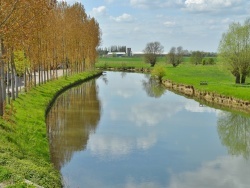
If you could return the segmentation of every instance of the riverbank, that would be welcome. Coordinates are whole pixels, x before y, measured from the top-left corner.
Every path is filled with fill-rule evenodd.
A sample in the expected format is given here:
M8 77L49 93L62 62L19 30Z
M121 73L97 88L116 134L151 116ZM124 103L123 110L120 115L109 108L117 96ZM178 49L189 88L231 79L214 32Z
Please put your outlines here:
M212 92L204 91L197 89L192 85L179 84L172 82L174 81L167 80L163 80L162 82L165 87L169 89L185 95L192 98L197 99L204 102L208 104L219 106L221 108L225 107L229 109L234 110L240 111L246 113L250 113L250 101L234 98L235 97L226 96Z
M12 102L11 105L7 106L4 117L0 119L0 187L38 187L60 187L62 186L60 174L54 168L50 161L49 146L47 136L47 132L45 120L45 114L56 97L62 92L72 86L92 78L101 74L101 71L89 71L80 74L68 77L62 77L57 80L49 82L38 87L33 88L27 93L22 93L17 100Z
M162 64L165 68L165 75L162 79L167 87L190 97L195 97L196 99L211 103L211 105L216 104L223 107L232 108L249 113L250 109L249 103L250 103L250 80L249 76L246 80L246 84L243 85L239 84L235 84L235 78L225 66L221 63L217 61L215 65L195 65L190 62L190 58L186 57L184 62L175 68L171 65L164 62L164 58L160 59L158 64ZM126 58L100 58L96 64L95 67L102 70L138 72L149 73L152 69L148 64L144 63L142 58L132 57L130 59ZM193 91L187 91L188 89L193 88ZM184 93L182 92L183 88L186 88ZM193 94L187 93L185 92L190 92Z

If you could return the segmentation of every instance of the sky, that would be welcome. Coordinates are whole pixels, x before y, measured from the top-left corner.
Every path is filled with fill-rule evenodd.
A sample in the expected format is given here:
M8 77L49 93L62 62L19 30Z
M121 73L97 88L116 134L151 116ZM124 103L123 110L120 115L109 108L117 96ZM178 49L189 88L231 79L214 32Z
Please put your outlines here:
M243 23L250 15L250 0L65 0L70 4L75 2L79 2L83 4L87 14L96 19L100 26L102 34L102 39L100 47L109 47L113 45L122 46L126 46L132 48L132 52L138 52L143 51L148 43L158 41L164 46L164 51L169 52L170 48L181 46L185 49L191 51L196 51L217 52L218 46L223 33L227 31L230 24L234 22L238 22Z

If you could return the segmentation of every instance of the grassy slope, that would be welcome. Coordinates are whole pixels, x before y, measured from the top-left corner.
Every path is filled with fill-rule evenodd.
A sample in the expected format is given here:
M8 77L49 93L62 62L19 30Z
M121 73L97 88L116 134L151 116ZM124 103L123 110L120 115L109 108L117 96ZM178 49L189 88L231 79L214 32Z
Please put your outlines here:
M84 80L98 73L93 71L91 72L87 72L66 78L61 78L57 80L32 89L26 94L21 94L17 100L13 102L11 106L8 106L4 119L0 119L0 182L11 183L11 187L28 187L24 182L25 179L44 187L61 187L60 173L55 170L50 162L49 147L46 133L45 112L49 104L59 92L73 84Z
M189 58L184 58L184 63L179 66L174 68L170 65L166 65L166 76L162 79L167 79L171 80L176 83L184 84L193 85L196 89L203 90L237 98L250 101L250 87L237 87L234 83L234 78L230 72L226 70L223 66L222 67L218 61L216 65L194 65L189 63ZM129 65L136 64L133 66L146 67L150 65L143 63L143 57L135 58L100 58L95 67L102 67L106 62L106 66L113 67L121 66L121 63ZM200 85L200 81L207 81L209 85ZM161 57L159 63L164 63L165 59ZM249 78L245 81L250 82Z

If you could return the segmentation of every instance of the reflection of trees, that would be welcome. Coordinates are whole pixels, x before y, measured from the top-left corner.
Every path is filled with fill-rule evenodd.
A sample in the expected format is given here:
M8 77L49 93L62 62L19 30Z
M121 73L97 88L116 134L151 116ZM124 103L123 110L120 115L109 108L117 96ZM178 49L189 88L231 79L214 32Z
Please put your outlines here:
M165 93L166 89L159 81L159 80L154 79L150 78L151 79L144 80L142 81L143 87L146 92L148 95L148 96L152 97L159 98Z
M121 77L124 78L126 77L127 73L125 72L121 72Z
M51 158L55 166L59 170L67 162L70 160L74 152L82 150L86 147L90 132L95 131L97 125L100 119L100 115L101 107L99 99L98 101L97 90L95 80L92 80L69 90L60 96L58 98L51 109L47 117L48 134L50 143Z
M108 85L108 80L106 76L106 74L103 74L101 77L105 84Z
M241 155L245 158L249 159L250 155L250 117L247 117L242 115L226 112L228 113L224 113L219 117L218 122L218 132L223 145L227 146L229 153L233 155Z

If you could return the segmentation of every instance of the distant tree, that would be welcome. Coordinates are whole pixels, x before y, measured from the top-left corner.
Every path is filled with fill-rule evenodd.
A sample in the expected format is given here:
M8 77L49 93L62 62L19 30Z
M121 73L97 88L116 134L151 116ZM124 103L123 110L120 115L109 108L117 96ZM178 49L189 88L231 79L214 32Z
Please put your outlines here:
M202 64L205 65L214 65L215 63L215 62L214 58L210 57L208 58L203 58L202 60Z
M107 55L108 53L108 52L107 48L98 48L97 51L99 56Z
M175 48L177 47L172 47L169 52L167 56L167 58L168 62L174 66L175 67L179 65L183 60L184 52L183 48L180 45L179 47Z
M250 72L250 18L243 23L245 24L236 23L232 23L229 27L228 31L222 35L222 38L219 45L219 56L221 60L231 72L235 77L235 83L239 83L244 84L247 76L249 76Z
M157 56L163 53L163 51L164 47L159 43L161 42L151 42L147 44L144 50L145 56L144 54L145 61L146 63L150 63L152 68L155 65L157 61Z
M190 59L191 63L195 64L196 65L201 64L202 63L202 59L203 59L205 55L204 56L204 52L198 51L193 51L191 54L191 58Z

